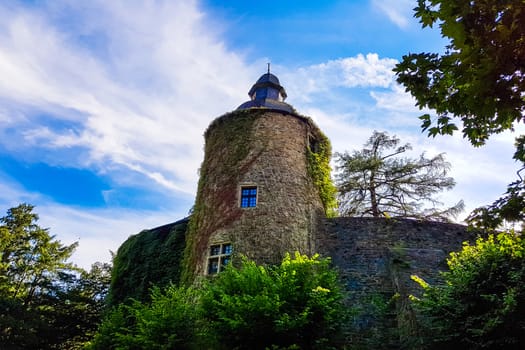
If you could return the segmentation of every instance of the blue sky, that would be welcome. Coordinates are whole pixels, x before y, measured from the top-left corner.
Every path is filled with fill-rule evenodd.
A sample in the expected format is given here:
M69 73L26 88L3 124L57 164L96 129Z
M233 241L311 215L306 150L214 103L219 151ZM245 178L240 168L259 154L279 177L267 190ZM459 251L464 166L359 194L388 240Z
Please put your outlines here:
M301 113L312 117L331 140L335 151L360 149L374 130L386 131L413 145L415 157L423 151L429 156L444 152L452 165L451 174L457 181L455 190L442 194L441 201L451 205L463 198L468 210L495 200L515 176L517 165L511 160L514 134L496 135L484 148L473 148L459 135L429 139L421 132L414 102L395 82L391 69L407 52L442 51L445 44L437 30L422 30L411 14L416 0L306 1L217 1L213 0L131 1L118 0L66 1L6 1L0 3L0 205L2 212L22 202L34 204L41 223L65 243L80 242L73 260L84 268L96 261L109 261L110 255L129 235L185 217L193 203L203 147L203 132L213 119L234 109L248 99L247 92L260 75L264 73L268 61L288 93L287 101Z

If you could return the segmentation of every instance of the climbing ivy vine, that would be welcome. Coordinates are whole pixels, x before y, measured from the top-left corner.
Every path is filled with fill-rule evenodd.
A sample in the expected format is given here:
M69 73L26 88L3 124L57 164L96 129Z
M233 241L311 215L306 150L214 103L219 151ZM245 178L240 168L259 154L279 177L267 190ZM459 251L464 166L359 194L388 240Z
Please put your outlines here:
M193 276L192 268L196 266L198 257L195 252L205 250L209 238L206 232L210 233L215 231L215 227L209 227L196 235L197 228L201 229L204 222L203 213L206 207L216 208L229 201L236 200L232 198L236 193L237 179L241 163L249 154L251 147L251 138L254 122L265 112L250 110L238 110L219 117L212 122L205 133L206 144L205 149L205 157L200 170L200 176L195 204L193 208L188 229L186 247L183 264L182 282L191 283ZM221 179L222 185L216 189L219 193L211 197L216 199L214 203L206 202L201 198L208 198L206 191L210 190L205 185L209 181L209 177L212 172L214 177ZM207 220L208 223L212 222L216 227L225 226L230 222L235 220L240 213L239 211L232 211L229 216L222 216L216 220Z
M307 150L308 169L309 174L318 190L324 207L325 213L328 217L332 217L336 216L337 203L336 198L336 188L333 183L331 177L331 169L330 165L331 153L331 144L328 138L314 125L312 121L308 118L309 123L311 127L316 133L317 142L315 150L310 147Z

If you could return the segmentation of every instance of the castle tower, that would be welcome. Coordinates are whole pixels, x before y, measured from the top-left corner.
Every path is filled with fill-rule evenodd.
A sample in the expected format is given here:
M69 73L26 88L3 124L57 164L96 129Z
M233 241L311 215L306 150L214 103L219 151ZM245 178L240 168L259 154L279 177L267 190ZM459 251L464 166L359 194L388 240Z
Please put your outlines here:
M198 191L188 231L185 264L190 276L216 274L239 253L259 263L279 263L286 252L298 251L304 254L311 254L315 251L313 236L317 221L333 203L333 186L330 181L329 170L330 145L328 140L309 118L299 115L292 106L284 102L286 94L277 77L269 72L262 75L249 91L250 100L240 105L237 109L214 120L205 132L205 156L201 167Z

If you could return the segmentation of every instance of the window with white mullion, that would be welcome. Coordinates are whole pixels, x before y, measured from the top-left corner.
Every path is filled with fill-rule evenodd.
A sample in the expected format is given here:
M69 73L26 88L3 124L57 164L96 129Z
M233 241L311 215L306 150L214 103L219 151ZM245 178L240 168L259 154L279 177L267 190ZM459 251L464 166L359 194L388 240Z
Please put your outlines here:
M216 274L220 272L230 263L231 259L232 251L232 247L231 243L222 243L216 244L210 246L209 252L207 274L212 275Z

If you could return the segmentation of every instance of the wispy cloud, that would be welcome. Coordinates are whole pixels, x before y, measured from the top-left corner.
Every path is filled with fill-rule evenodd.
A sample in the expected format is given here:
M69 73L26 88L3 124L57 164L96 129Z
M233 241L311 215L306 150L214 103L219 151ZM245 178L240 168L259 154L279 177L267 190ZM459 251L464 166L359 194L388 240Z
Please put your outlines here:
M82 38L70 36L65 18L56 18L58 4L36 10L24 10L0 7L3 20L0 24L0 97L4 102L3 119L19 131L10 138L4 137L2 143L12 142L14 137L22 137L30 148L34 145L46 148L51 152L72 147L84 148L90 159L62 159L64 166L92 166L102 171L113 163L143 174L170 190L192 192L195 187L195 171L201 159L202 132L213 117L236 107L253 74L238 55L227 50L209 27L206 18L197 8L195 2L162 2L153 6L150 2L137 3L129 8L122 2L114 2L68 9L80 24L90 24L83 28ZM94 36L104 33L105 49L86 46L81 39ZM56 128L59 124L69 123L70 127Z
M288 82L288 86L298 97L303 96L307 96L314 93L325 92L336 87L355 88L367 88L376 87L387 88L392 86L394 76L392 69L397 62L397 60L389 58L379 58L378 54L374 53L369 53L365 55L359 54L353 57L347 57L329 61L314 65L298 68L296 71L284 73L283 76Z
M0 171L0 209L1 207L0 218L7 214L5 210L16 206L21 203L28 203L36 205L35 211L41 219L36 223L43 228L48 228L50 233L64 244L71 244L79 241L79 245L72 257L72 261L83 268L89 268L91 264L97 261L110 261L110 251L116 252L119 247L130 235L138 233L145 229L152 228L175 221L188 215L188 211L191 206L191 199L176 207L167 203L162 211L156 210L133 209L113 207L107 208L89 208L60 204L47 197L37 193L29 192L14 181L4 177Z
M111 256L109 251L116 252L121 244L131 235L136 234L145 229L152 228L175 221L186 216L189 211L183 209L162 212L154 211L122 209L94 209L78 208L50 203L35 208L41 218L40 223L41 227L50 227L52 233L66 245L78 241L79 245L72 258L75 263L82 267L87 268L96 261L109 261ZM85 225L90 225L93 229L87 229Z
M409 26L412 15L412 9L415 5L415 2L411 0L372 0L372 5L382 12L394 23L399 27L405 29Z
M0 132L0 149L22 159L47 163L53 166L85 169L106 176L114 186L143 187L145 183L153 184L151 192L164 192L156 211L119 207L119 189L108 189L101 194L108 205L99 209L60 205L54 199L27 190L13 178L9 178L0 172L1 206L6 209L24 201L35 204L43 225L65 243L81 240L73 259L84 267L97 260L109 260L109 250L115 250L131 234L179 219L186 215L191 206L197 180L197 170L202 159L203 132L212 119L235 108L246 99L245 94L254 77L251 67L244 63L243 57L229 50L215 34L214 23L200 11L196 1L137 1L130 7L126 1L93 1L72 6L70 2L58 0L33 6L20 7L0 4Z

